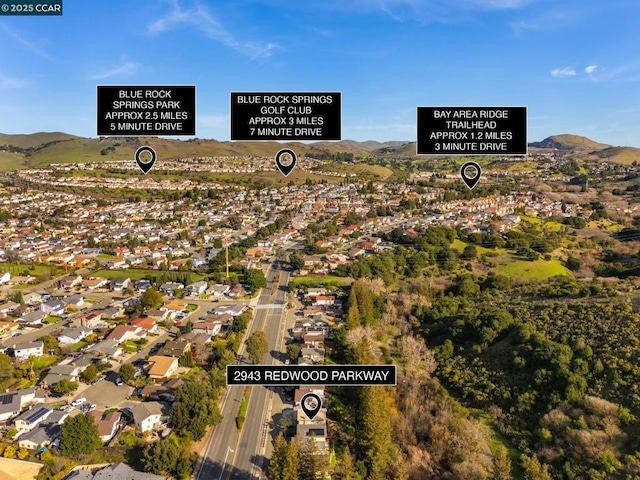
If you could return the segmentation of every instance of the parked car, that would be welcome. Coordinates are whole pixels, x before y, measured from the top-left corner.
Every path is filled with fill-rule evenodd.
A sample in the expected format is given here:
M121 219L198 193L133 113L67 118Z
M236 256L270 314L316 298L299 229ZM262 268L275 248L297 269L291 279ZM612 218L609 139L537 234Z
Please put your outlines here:
M97 405L95 404L91 404L88 410L90 412L94 411L97 407Z
M123 382L121 378L119 377L118 377L115 382L116 385L119 386L123 385Z
M75 407L80 405L86 402L86 398L82 397L75 400L71 403L71 406Z

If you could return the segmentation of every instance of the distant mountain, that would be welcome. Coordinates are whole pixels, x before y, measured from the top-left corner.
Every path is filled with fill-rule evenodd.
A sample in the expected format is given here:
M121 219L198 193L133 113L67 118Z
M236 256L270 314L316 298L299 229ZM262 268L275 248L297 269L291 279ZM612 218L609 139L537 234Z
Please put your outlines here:
M609 145L598 143L585 137L568 134L549 136L540 142L533 142L529 143L529 147L545 149L552 149L566 151L573 151L577 150L584 151L592 151L604 149L610 147Z
M116 137L84 138L60 132L41 132L27 135L14 135L0 134L0 170L46 166L52 163L69 163L132 159L136 149L143 145L152 146L160 158L171 159L198 156L274 156L281 148L290 147L299 155L306 155L329 159L339 152L362 156L372 155L389 158L416 159L416 143L408 141L392 141L388 142L343 140L335 142L291 143L267 142L223 142L212 139L199 139L177 140L160 137ZM549 137L539 142L529 143L530 150L541 149L552 149L579 158L608 161L623 164L630 164L634 161L640 162L640 149L629 147L616 147L595 142L585 137L565 134ZM2 145L10 146L2 151Z
M47 143L71 140L78 137L68 134L60 132L38 132L40 133L28 134L0 134L0 146L7 145L22 148L36 148Z
M540 142L535 142L529 143L529 147L533 149L551 149L564 152L582 159L593 160L603 160L609 162L625 165L630 165L635 161L640 163L640 149L633 147L616 147L609 145L596 142L588 138L580 136L567 134L550 136Z

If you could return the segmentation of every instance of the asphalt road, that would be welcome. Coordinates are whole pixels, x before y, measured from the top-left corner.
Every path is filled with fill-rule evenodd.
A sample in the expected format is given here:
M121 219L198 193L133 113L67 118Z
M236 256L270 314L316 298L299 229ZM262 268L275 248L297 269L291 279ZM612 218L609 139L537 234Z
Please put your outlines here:
M243 430L238 432L235 421L245 387L236 386L228 388L222 407L223 422L217 425L204 449L203 455L196 467L195 476L196 480L237 480L265 478L263 471L268 459L263 454L267 440L268 426L268 409L271 390L261 386L253 386ZM275 359L272 354L280 343L283 330L286 308L260 308L261 305L281 304L286 307L287 286L289 282L289 272L278 269L275 264L267 273L267 286L258 300L253 321L249 329L250 333L261 330L265 331L269 345L269 352L261 363L266 365L280 362L280 354ZM244 345L239 353L244 354Z

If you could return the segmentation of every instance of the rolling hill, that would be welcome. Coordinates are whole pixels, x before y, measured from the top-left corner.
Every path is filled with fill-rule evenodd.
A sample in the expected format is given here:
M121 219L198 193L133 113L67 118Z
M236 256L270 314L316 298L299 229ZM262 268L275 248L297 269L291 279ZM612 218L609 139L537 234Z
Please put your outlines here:
M285 147L292 148L299 155L305 155L332 160L337 153L348 153L357 158L375 157L403 159L417 159L415 142L392 141L388 142L343 140L338 142L319 142L309 143L293 142L285 144L277 142L234 142L203 139L176 140L159 137L116 137L84 138L60 132L41 132L32 134L16 135L0 134L0 170L6 170L44 167L52 163L69 163L131 159L139 146L148 145L155 149L160 158L180 158L196 156L274 156L277 151ZM640 161L640 149L629 147L615 147L597 142L577 135L564 134L549 137L539 142L529 143L531 151L538 149L550 149L592 160L603 160L623 164L630 164L634 161Z

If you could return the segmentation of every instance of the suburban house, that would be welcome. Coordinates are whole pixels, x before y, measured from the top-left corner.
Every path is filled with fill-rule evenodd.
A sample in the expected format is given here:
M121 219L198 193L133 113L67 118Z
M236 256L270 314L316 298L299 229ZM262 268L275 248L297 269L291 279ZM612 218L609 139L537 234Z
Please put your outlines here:
M145 337L147 332L143 328L130 325L118 325L111 331L107 338L108 339L117 341L118 343L122 343L128 340L138 340Z
M203 322L198 322L193 324L192 328L192 332L200 334L206 334L210 336L215 336L219 334L222 329L222 322L218 321L213 321L209 322L205 321Z
M102 317L106 319L115 319L124 317L125 313L125 311L124 307L120 306L113 306L108 308L101 312L102 313Z
M211 295L215 298L220 298L226 295L230 288L228 285L219 284L215 284L207 289L206 293Z
M176 389L184 384L185 380L181 378L175 378L168 381L161 385L145 385L140 392L141 396L146 399L171 402L175 401L175 393Z
M23 300L26 305L30 306L34 306L38 305L44 301L43 296L35 292L31 292L29 293L25 293L23 296Z
M73 294L61 300L68 306L78 308L82 307L84 304L84 299L83 295L78 293L79 294Z
M148 317L140 317L133 319L129 322L131 326L142 328L148 332L156 334L160 332L156 324L156 320L154 318L146 316Z
M39 423L47 419L53 411L50 406L46 405L33 407L22 413L22 414L15 418L14 425L18 432L24 432L31 431Z
M65 304L60 300L54 299L40 305L41 311L46 314L60 315L65 312Z
M29 388L12 392L0 394L0 422L4 422L17 415L28 405L36 403L43 403L47 395L36 391L35 388Z
M68 289L70 289L76 286L78 286L82 284L82 278L79 274L75 276L71 275L72 276L66 276L62 278L59 282L59 288Z
M187 295L195 296L196 295L202 294L206 291L207 287L208 286L206 281L200 281L187 285L186 290L187 288Z
M38 341L34 342L27 342L13 345L14 358L19 359L27 359L32 356L39 357L43 355L43 347L44 345L42 341Z
M75 467L63 480L112 480L116 479L129 480L166 480L166 477L149 473L136 471L124 463L117 463L105 467L97 471L91 471L84 469L89 467L81 466Z
M96 410L90 413L94 418L96 425L98 429L98 433L102 442L109 442L117 432L121 418L121 413L117 411L112 411L103 417L103 412Z
M148 362L151 366L148 371L148 375L152 380L159 381L168 379L171 375L175 374L178 368L178 358L156 355L148 358Z
M115 359L123 355L123 351L119 341L112 339L106 339L96 344L89 347L91 353Z
M42 310L36 310L36 311L26 314L21 317L17 319L20 323L31 326L41 325L43 320L46 315Z
M20 325L17 322L0 321L0 335L4 335L18 329Z
M87 313L80 316L79 319L80 326L90 329L95 329L106 328L110 325L106 321L102 319L103 312L96 311L92 311Z
M19 436L17 444L18 443L19 447L31 450L38 450L42 447L49 445L52 441L60 435L61 427L58 423L47 423L45 424L41 424Z
M77 382L80 374L84 370L81 367L68 364L66 365L56 365L52 367L41 382L41 385L45 388L52 388L58 382L63 379L68 379L66 380Z
M59 334L57 338L60 343L65 344L74 344L79 342L85 338L93 333L93 330L88 328L82 327L76 328L66 328Z
M143 293L152 286L152 284L150 280L144 279L139 279L135 284L135 288L139 293Z
M118 278L111 280L111 282L110 287L112 291L122 291L124 290L132 287L132 283L130 278L126 277L128 278Z
M20 304L12 301L8 301L0 305L0 315L2 315L13 314L16 310L16 309L20 307Z
M146 402L138 404L134 407L132 412L135 425L142 433L153 430L169 418L167 413L165 413L167 409L165 405L161 403L151 401L153 402Z
M92 290L103 288L108 286L109 280L105 278L99 277L92 277L83 280L82 285L85 289Z
M167 342L158 352L158 356L162 356L179 358L179 357L188 352L191 351L191 343L182 340L182 336L180 339Z
M170 282L168 282L163 284L159 287L159 291L164 293L170 296L174 296L175 292L180 289L184 289L184 285L180 283Z

